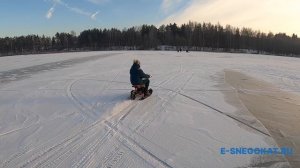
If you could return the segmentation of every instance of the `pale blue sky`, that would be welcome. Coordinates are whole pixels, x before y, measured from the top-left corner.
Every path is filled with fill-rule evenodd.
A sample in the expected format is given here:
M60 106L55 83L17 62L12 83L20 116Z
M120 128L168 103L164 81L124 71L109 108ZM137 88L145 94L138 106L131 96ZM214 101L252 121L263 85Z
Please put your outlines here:
M275 33L279 32L294 33L300 35L300 29L298 19L300 15L300 0L0 0L0 37L25 35L30 34L49 35L53 35L57 32L69 32L73 30L78 33L86 29L93 28L108 28L115 27L121 29L126 27L137 26L143 24L151 24L158 25L176 22L179 24L188 22L189 20L201 22L211 22L215 24L219 22L223 25L230 24L237 27L248 27L266 32L271 31Z
M1 29L0 33L0 37L9 36L14 36L32 34L39 34L52 35L58 32L70 32L72 29L78 33L83 30L91 28L108 28L115 27L121 29L128 27L144 24L157 24L171 13L175 11L178 11L185 1L176 1L167 4L161 0L1 0L0 5L0 16L1 20L0 25Z

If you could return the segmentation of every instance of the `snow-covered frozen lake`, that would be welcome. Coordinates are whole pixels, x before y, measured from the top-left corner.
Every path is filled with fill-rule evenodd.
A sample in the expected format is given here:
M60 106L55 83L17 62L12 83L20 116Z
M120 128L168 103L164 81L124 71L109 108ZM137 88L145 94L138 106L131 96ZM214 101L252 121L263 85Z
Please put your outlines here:
M300 121L300 59L287 57L241 54L195 52L185 53L157 51L115 51L111 52L89 52L0 57L0 167L98 167L171 167L175 168L190 167L225 167L287 167L300 165L300 127L296 123ZM150 86L154 91L152 96L142 101L129 99L131 87L129 80L129 71L133 59L140 59L143 71L152 75ZM293 157L286 158L281 155L221 154L221 148L267 148L282 147L287 141L291 142L294 153ZM263 116L259 115L261 108L251 108L257 105L264 106L253 101L252 95L258 96L256 100L267 100L273 98L286 104L278 107L270 102L270 109L261 112L269 112ZM274 126L272 110L291 112L280 119L291 122L292 132L286 122ZM291 109L282 107L287 104L291 104ZM283 94L285 99L280 100ZM238 76L235 72L243 74ZM280 132L280 136L275 135Z

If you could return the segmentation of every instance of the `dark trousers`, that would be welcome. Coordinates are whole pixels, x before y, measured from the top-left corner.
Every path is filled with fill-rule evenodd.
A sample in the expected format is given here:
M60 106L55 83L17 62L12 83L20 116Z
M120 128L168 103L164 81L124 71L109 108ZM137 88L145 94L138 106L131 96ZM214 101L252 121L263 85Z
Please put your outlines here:
M142 80L143 82L143 84L145 84L144 94L147 93L149 87L150 81L148 78L146 78Z

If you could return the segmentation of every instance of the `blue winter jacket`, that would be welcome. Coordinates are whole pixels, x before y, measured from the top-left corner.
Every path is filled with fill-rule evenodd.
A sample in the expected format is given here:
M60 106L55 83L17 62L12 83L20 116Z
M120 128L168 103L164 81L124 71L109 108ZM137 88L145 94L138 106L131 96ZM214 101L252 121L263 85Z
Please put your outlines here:
M148 78L151 76L149 75L144 73L142 69L140 69L140 65L138 64L133 64L130 70L130 80L132 85L138 85L143 84L142 78Z

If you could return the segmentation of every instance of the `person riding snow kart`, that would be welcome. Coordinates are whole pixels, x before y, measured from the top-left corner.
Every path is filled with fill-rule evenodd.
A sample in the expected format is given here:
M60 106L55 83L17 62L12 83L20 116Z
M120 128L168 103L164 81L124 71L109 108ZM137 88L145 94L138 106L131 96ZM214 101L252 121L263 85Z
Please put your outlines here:
M144 98L150 95L152 93L149 93L148 89L150 82L149 77L150 79L151 75L145 74L141 68L140 67L140 61L138 60L134 60L130 70L130 79L131 83L135 88L139 88L139 86L140 86L144 95L143 94L143 98Z

